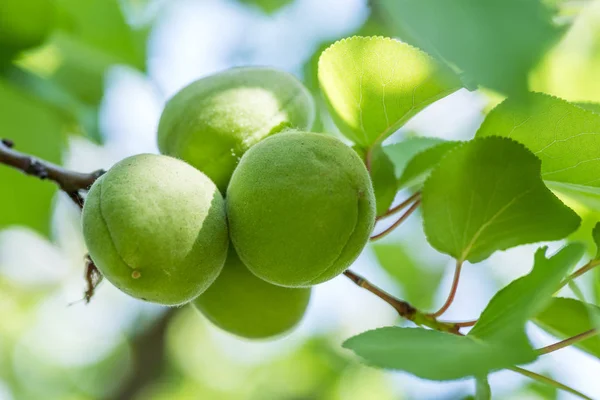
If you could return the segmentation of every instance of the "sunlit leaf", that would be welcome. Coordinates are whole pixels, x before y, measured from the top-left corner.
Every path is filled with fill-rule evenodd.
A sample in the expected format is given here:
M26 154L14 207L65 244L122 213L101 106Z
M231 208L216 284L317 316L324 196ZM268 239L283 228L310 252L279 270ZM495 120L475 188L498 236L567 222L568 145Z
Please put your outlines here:
M460 86L458 79L422 51L394 39L379 37L361 37L355 36L335 43L323 52L319 60L318 73L319 81L333 118L339 129L350 139L362 147L369 148L374 144L380 143L418 112L431 103L457 90Z
M525 333L525 325L528 320L540 312L548 303L565 275L578 261L584 253L584 247L580 244L570 244L548 259L545 255L546 248L539 249L535 256L533 270L527 275L513 282L496 294L482 314L480 320L467 336L455 335L438 331L415 328L388 327L365 332L347 340L343 346L352 350L367 363L378 367L402 370L424 379L439 380L450 380L473 376L482 376L492 371L531 362L537 358L537 354L531 346Z
M528 243L561 239L577 229L581 219L546 188L540 177L540 160L521 145L506 138L491 137L478 139L465 143L451 151L442 159L426 181L422 193L422 207L425 233L433 247L462 261L478 262L490 256L493 252Z
M561 339L572 337L597 327L600 320L600 308L594 305L584 303L578 300L567 298L553 298L550 304L540 313L533 320L536 324L553 335ZM576 342L575 346L599 358L600 358L600 337L596 336L577 343Z
M556 42L564 31L553 23L552 19L556 10L539 0L453 0L378 0L374 2L383 8L385 16L389 17L398 35L402 38L418 46L429 53L465 72L467 76L482 85L508 93L520 92L526 90L528 73L536 64L549 47Z
M600 159L597 152L600 147L600 115L557 98L537 93L531 93L526 98L506 100L490 112L477 133L478 138L492 135L508 137L525 145L542 161L542 177L549 187L581 200L597 209L600 205Z

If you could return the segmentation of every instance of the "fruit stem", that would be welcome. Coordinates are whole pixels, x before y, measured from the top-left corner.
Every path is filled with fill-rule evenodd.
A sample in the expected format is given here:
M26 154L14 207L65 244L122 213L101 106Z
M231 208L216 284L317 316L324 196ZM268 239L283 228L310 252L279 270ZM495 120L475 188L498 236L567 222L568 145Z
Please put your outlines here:
M421 312L405 301L398 299L371 283L360 275L356 274L350 270L347 270L343 273L358 286L367 290L384 300L394 308L402 318L409 320L420 326L425 326L436 330L455 334L458 333L459 328L456 324L442 322L438 321L433 317Z
M439 310L434 313L430 314L430 316L436 318L444 314L449 308L452 304L455 298L457 291L461 273L462 269L462 262L457 260L452 286L449 294L445 303Z
M65 169L55 164L35 158L29 155L13 150L14 142L8 139L2 139L0 142L0 163L17 169L28 175L34 176L43 180L47 179L56 183L79 207L83 207L83 199L79 190L86 190L106 171L100 170L89 173L81 173Z
M421 194L420 192L416 192L411 196L401 203L391 208L381 215L376 217L376 221L380 220L389 216L393 215L402 210L412 203L412 202L417 200L419 199Z
M550 353L561 349L595 336L600 334L600 329L594 328L582 333L564 340L542 348L536 350L538 354L542 355Z
M418 198L406 212L396 221L389 227L383 231L371 237L370 240L373 241L380 239L384 237L390 233L409 217L413 212L417 209L421 202L421 198Z
M511 367L510 370L517 373L539 382L556 388L567 392L586 400L593 400L593 399L574 389L566 385L547 377L533 372L519 367Z

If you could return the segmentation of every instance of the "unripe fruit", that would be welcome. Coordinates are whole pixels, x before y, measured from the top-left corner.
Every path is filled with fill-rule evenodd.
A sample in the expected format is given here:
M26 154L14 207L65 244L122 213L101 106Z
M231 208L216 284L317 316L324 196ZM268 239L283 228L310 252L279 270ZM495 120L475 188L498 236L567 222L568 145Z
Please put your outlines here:
M102 273L109 281L124 292L134 297L166 305L178 305L188 302L203 292L218 276L226 259L228 244L228 237L223 198L217 188L204 174L180 160L165 156L143 154L127 158L118 163L94 183L86 199L83 211L83 233L91 258Z
M50 32L54 24L55 14L55 5L53 0L2 0L0 3L0 49L5 52L15 52L42 44Z
M244 67L231 69L199 80L184 88L167 103L160 120L158 134L158 144L160 151L164 154L180 158L199 169L212 179L223 193L234 170L244 152L264 138L287 128L307 130L312 127L315 115L314 102L308 90L291 74L270 68L254 67Z
M231 245L229 254L223 270L217 279L206 292L193 301L196 308L218 327L238 336L254 339L272 337L288 331L294 327L302 318L308 305L311 293L311 288L286 288L268 283L252 274L240 260Z
M291 287L305 287L329 280L342 272L355 260L367 242L374 224L375 212L375 200L370 179L363 162L353 150L337 139L321 134L299 133L282 133L268 138L251 148L242 158L232 177L227 193L227 208L231 239L238 254L246 266L257 276L273 284Z

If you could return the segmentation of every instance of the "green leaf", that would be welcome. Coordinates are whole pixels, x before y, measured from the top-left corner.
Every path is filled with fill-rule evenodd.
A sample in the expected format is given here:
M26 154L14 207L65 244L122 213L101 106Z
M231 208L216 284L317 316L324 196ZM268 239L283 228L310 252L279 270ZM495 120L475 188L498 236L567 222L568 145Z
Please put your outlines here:
M411 137L399 142L390 144L383 147L384 152L388 155L393 164L396 177L400 178L411 160L420 153L439 144L444 143L444 140L436 138L422 137Z
M577 198L596 208L600 207L600 161L597 151L600 146L600 115L557 98L539 93L532 93L522 98L509 98L490 112L477 133L477 138L491 135L509 137L525 145L542 160L542 177L549 187Z
M476 389L475 400L492 400L491 388L487 376L483 377L478 377L475 381L476 385Z
M494 252L523 244L561 239L577 229L581 219L546 188L540 177L540 160L520 144L506 138L490 137L466 142L448 153L439 163L425 183L422 193L422 209L425 232L431 245L440 251L454 257L460 262L467 260L471 262L482 261Z
M467 336L462 336L419 328L410 328L388 327L365 332L347 340L342 346L352 350L370 364L379 367L403 370L425 379L438 380L450 380L473 376L486 375L492 371L534 361L538 355L529 343L525 331L525 323L544 308L566 274L584 254L584 247L580 244L570 244L548 259L545 255L546 248L541 248L536 252L533 269L529 274L516 280L495 295L482 314L479 321Z
M372 247L379 264L394 280L402 289L402 297L410 303L419 309L428 309L433 306L434 294L436 293L443 276L443 268L425 268L419 261L415 260L405 247L398 243L387 243L375 242Z
M546 247L538 249L535 254L533 270L528 274L514 281L500 291L493 297L469 335L485 340L509 344L515 348L522 347L524 353L531 349L524 330L525 323L531 318L539 314L549 302L565 276L577 263L585 253L585 247L579 243L573 243L566 246L550 258L546 258Z
M17 90L6 82L0 80L0 130L2 136L14 141L16 149L56 163L60 162L65 136L63 122L59 114L41 103ZM0 179L3 189L0 198L0 229L13 225L25 225L45 235L49 235L50 231L51 202L57 189L53 183L40 181L39 179L27 176L21 172L4 165L0 165Z
M560 339L566 339L577 335L597 327L600 320L600 308L591 304L584 303L578 300L567 298L553 298L550 304L532 320L543 329ZM600 358L600 337L596 336L577 343L576 342L575 346L590 354Z
M410 160L399 179L399 188L415 187L422 186L432 170L448 152L458 146L461 142L452 141L438 144L419 153Z
M531 357L522 357L520 353L509 347L500 344L490 343L466 336L460 336L439 331L415 328L386 327L365 332L351 338L344 342L343 347L351 350L364 359L366 363L377 367L401 370L408 372L421 378L440 381L453 380L486 373L493 370L509 367L516 363L523 363L532 361Z
M600 114L600 103L588 102L574 102L575 105L585 109L589 110L598 114Z
M380 146L376 146L371 150L370 172L376 199L376 209L377 215L382 215L389 209L397 193L397 181L394 172L394 165L387 155ZM366 151L355 146L354 148L364 160Z
M380 143L426 106L460 88L460 82L454 75L421 51L397 40L381 37L361 37L355 36L335 43L323 52L319 59L318 72L319 81L334 121L343 134L361 147L369 148L374 144Z
M418 46L427 52L463 71L468 78L485 86L507 93L521 92L527 89L527 79L529 72L537 63L547 50L563 33L564 29L557 27L552 20L556 10L538 0L525 1L519 0L418 0L378 0L384 15L389 17L398 35L403 39Z

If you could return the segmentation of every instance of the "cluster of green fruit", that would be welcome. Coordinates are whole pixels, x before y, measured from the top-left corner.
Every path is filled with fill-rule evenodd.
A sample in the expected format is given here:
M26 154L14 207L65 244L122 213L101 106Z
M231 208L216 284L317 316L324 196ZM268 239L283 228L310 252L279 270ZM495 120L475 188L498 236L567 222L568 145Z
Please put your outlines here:
M375 221L375 200L371 181L364 163L354 150L334 137L310 132L315 114L312 97L303 85L290 74L267 68L237 68L193 82L168 101L160 121L158 141L162 155L137 155L117 163L93 185L87 197L83 212L84 235L91 257L104 276L117 287L133 297L166 305L179 305L191 302L216 325L239 336L254 338L268 337L288 331L300 321L309 302L311 286L328 280L343 272L357 257L367 242Z

